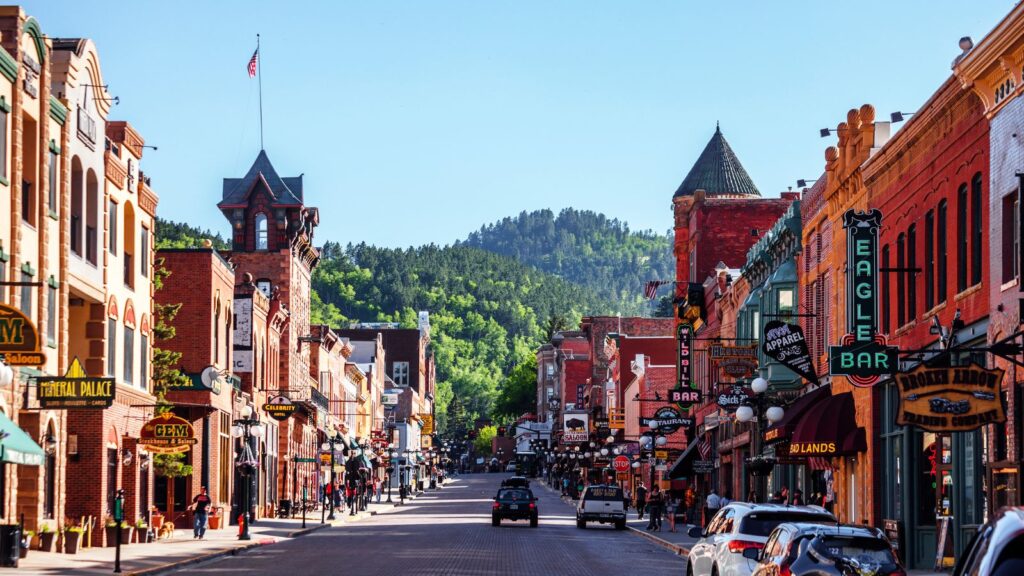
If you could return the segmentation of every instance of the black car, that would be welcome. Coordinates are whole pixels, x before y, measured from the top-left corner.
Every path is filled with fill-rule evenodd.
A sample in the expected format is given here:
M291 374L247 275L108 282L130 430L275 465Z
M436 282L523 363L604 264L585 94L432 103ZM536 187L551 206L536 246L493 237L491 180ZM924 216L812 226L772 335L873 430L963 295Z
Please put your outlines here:
M521 520L530 520L530 527L537 527L539 517L535 498L531 490L524 488L500 488L492 506L492 516L491 520L492 526L499 526L502 519Z
M763 549L747 548L742 553L746 559L758 561L751 576L765 576L786 573L795 575L812 574L819 576L841 576L865 573L880 576L906 576L905 572L895 555L888 541L880 530L866 526L784 523L779 525L771 532Z
M515 487L520 488L530 488L530 483L528 479L522 476L512 476L512 477L505 479L501 482L501 487L504 488L508 487L511 488Z

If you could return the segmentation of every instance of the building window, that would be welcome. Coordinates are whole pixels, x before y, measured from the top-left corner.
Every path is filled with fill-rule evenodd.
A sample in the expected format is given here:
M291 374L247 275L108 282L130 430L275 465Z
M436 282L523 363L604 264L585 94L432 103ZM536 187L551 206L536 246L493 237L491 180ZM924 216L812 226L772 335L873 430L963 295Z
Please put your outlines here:
M33 287L31 284L33 281L33 275L22 270L21 277L22 284L21 289L21 298L20 309L24 314L30 318L33 318Z
M255 240L256 250L268 250L268 230L267 215L260 213L255 216L255 223L256 233Z
M882 292L881 309L881 331L884 333L890 333L891 297L891 284L889 272L883 272L881 275L882 284L881 288ZM886 245L882 247L881 258L881 267L887 270L890 266L890 246Z
M934 225L934 211L928 211L925 218L925 230L924 245L925 253L924 257L925 261L925 310L930 310L935 304L934 290L935 268Z
M1002 208L1001 253L1001 282L1006 283L1011 281L1018 276L1018 246L1019 242L1018 225L1018 216L1017 191L1002 198L1001 204Z
M780 289L778 292L778 308L777 313L779 314L788 315L793 313L795 308L794 295L794 290L786 288L788 289Z
M45 465L43 472L45 474L44 487L43 517L49 519L53 519L55 512L56 494L57 464L56 435L52 424L47 427L47 434L42 440L46 450Z
M110 254L115 255L117 254L117 203L112 201L109 203L108 226L109 250Z
M149 257L149 244L150 240L148 227L143 226L141 227L140 248L140 272L143 277L148 277Z
M393 370L392 379L396 385L403 386L409 386L409 362L393 362Z
M972 178L971 201L972 234L971 259L971 285L979 284L982 280L982 270L983 266L982 259L983 226L982 199L982 176L980 172Z
M897 270L896 274L897 282L897 325L902 327L906 322L906 308L905 273L904 271L906 262L905 239L904 235L900 234L897 239L896 249L897 251Z
M968 273L967 262L969 233L967 228L968 216L967 193L967 184L962 184L958 191L957 218L957 291L961 292L967 288Z
M909 281L907 287L907 322L914 321L917 315L916 272L912 271L909 274ZM912 270L916 268L916 225L912 225L908 228L907 237L907 267Z
M231 438L230 434L231 426L231 420L230 415L223 412L219 412L219 427L218 431L219 443L219 452L218 456L219 468L219 479L218 490L219 502L225 503L231 502L230 487L230 479L232 475L231 462L233 453L231 445Z
M0 108L0 177L6 179L8 176L8 162L7 158L8 152L8 111ZM0 102L0 104L6 105L6 102Z
M936 300L939 304L946 302L947 286L948 254L947 231L947 204L946 200L941 200L938 206L936 229L936 247L937 257L936 274L937 278L936 289Z
M49 345L55 345L57 334L57 325L58 291L56 287L50 285L48 288L47 317L47 327L46 331Z
M140 339L140 384L143 389L148 390L149 388L148 368L149 362L149 357L148 336L143 333Z
M752 310L751 319L751 331L748 336L750 338L754 340L758 340L760 333L760 315L759 310L755 308Z
M124 373L123 378L125 383L131 384L134 383L134 358L135 354L134 345L134 329L125 325L124 332L124 348L123 352L124 356Z
M218 300L215 304L213 328L213 352L214 364L220 364L220 304Z
M21 209L22 213L22 220L31 225L35 226L35 201L33 184L28 181L22 181Z
M116 319L112 318L108 318L108 328L107 341L108 347L107 370L107 377L116 377L116 352L117 330Z
M48 210L55 215L58 211L58 174L59 156L54 150L50 150L48 200Z

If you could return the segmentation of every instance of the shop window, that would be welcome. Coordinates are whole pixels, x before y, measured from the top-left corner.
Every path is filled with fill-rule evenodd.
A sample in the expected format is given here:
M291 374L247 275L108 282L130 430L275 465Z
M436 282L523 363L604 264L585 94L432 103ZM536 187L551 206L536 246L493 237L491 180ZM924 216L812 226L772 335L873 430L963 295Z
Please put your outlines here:
M750 327L751 331L748 337L752 339L758 339L760 332L760 314L758 309L753 309L751 316L751 325Z
M124 356L124 370L123 379L125 383L134 384L134 358L135 354L134 345L134 329L125 325L124 332L124 348L123 352Z
M1005 283L1012 281L1018 276L1019 256L1019 211L1018 194L1015 190L1012 194L1004 196L1001 203L1002 207L1001 270L1002 270L1001 281Z
M925 310L931 310L935 304L934 288L935 276L935 257L934 234L934 211L929 210L926 215L925 220L924 242L925 276Z
M881 282L882 298L880 306L881 310L881 331L884 333L890 333L891 299L891 272L885 272L881 274ZM890 266L890 246L886 245L882 247L881 258L882 262L881 267L887 270Z
M112 514L114 509L116 494L118 486L118 476L117 472L119 461L117 448L107 448L107 488L106 501L108 514Z
M231 462L233 453L231 447L231 438L230 434L231 426L231 419L229 414L220 411L219 416L219 428L218 432L219 442L219 477L218 490L219 502L230 502L230 492Z
M982 257L983 227L982 196L982 176L980 172L972 177L971 198L972 241L971 252L971 284L975 285L981 283L983 266Z
M901 233L897 239L896 245L897 255L897 263L896 265L899 270L895 272L897 280L897 325L901 326L905 324L907 319L906 314L906 296L905 285L906 283L904 270L906 263L905 242L906 244L905 236Z
M907 321L911 322L915 320L917 315L917 310L916 306L917 302L917 273L912 271L908 273L907 294ZM912 270L917 267L916 254L916 225L912 224L908 229L906 242L907 258L907 267Z
M778 291L778 314L788 315L793 313L795 308L794 293L793 289L782 289Z
M968 189L966 184L962 184L958 191L957 212L957 291L961 292L967 288L968 274L967 260L968 250L969 233L967 229L968 217Z
M938 204L936 230L936 250L937 254L936 273L937 278L936 289L936 300L939 304L946 302L947 286L948 252L947 234L948 230L947 225L947 209L948 205L946 200L943 200Z
M116 320L112 318L108 318L107 345L108 349L107 368L107 377L116 377L116 353L117 327Z
M918 495L918 512L917 516L918 524L922 526L934 526L936 521L937 492L939 483L940 453L937 435L931 432L922 432L919 436L920 441L919 446L920 454L919 463L918 484L915 491Z
M45 476L43 484L44 484L43 514L44 518L53 519L55 514L57 467L57 451L55 431L51 423L47 428L47 432L42 443L46 450L46 454L43 472Z

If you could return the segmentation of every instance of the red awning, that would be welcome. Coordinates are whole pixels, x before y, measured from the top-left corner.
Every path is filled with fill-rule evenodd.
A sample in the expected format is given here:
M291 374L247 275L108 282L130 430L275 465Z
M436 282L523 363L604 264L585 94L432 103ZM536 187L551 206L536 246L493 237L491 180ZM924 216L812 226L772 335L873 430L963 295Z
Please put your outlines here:
M827 457L856 454L867 450L865 429L857 426L852 392L845 392L830 397L822 403L809 410L796 425L792 435L790 447L790 456Z
M797 398L790 406L786 407L783 418L778 422L768 427L765 436L766 443L773 443L788 440L793 433L797 424L808 411L826 401L831 397L831 391L829 386L821 386Z

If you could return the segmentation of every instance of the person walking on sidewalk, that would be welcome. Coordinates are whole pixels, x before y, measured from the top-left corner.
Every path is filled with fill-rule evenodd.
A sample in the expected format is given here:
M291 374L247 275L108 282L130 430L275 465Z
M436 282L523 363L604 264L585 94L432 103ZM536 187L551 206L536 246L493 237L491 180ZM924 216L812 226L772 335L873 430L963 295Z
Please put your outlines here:
M712 487L711 490L706 499L704 519L704 527L706 528L715 514L717 513L721 506L721 498L717 493L716 489Z
M640 482L636 489L636 507L638 515L638 520L642 520L647 502L647 490L642 481Z
M202 540L205 534L208 517L208 509L212 502L211 498L207 495L207 487L203 486L200 490L200 493L194 497L192 503L193 515L194 539Z
M648 498L647 504L649 512L649 522L647 528L650 531L661 531L662 509L664 505L664 495L660 490L659 485L654 485Z
M666 494L666 515L670 529L670 532L676 532L676 514L679 504L679 500L670 492Z
M373 490L375 494L377 503L380 503L382 495L383 489L382 483L380 477L374 477L373 482Z

